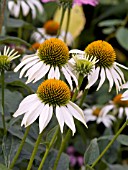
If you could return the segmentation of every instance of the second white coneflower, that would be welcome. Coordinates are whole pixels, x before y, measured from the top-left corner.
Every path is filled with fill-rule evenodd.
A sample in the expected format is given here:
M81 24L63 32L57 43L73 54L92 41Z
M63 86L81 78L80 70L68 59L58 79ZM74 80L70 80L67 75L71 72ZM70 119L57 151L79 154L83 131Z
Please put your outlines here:
M53 78L59 79L60 77L60 73L63 73L65 77L71 88L72 89L73 87L72 82L72 78L75 82L75 83L77 87L78 83L77 79L73 73L70 70L67 65L69 58L69 52L68 48L64 42L59 39L55 38L50 38L42 43L35 54L25 56L21 62L15 69L14 71L16 72L20 69L22 68L21 72L20 73L20 78L21 78L27 70L27 72L24 77L28 77L28 79L26 83L35 82L39 80L45 76L47 73L48 75L48 79Z
M38 117L39 115L39 125L40 133L41 133L51 120L53 114L53 110L55 110L55 112L58 122L59 123L61 132L63 133L64 122L72 131L74 135L76 130L75 125L73 118L74 117L80 121L86 126L86 124L83 112L77 105L70 101L70 90L68 86L63 81L54 79L49 79L45 81L38 87L37 93L35 94L30 95L23 100L20 104L18 109L14 114L13 116L16 117L20 115L25 114L22 121L21 125L25 125L25 127L26 127L33 123Z

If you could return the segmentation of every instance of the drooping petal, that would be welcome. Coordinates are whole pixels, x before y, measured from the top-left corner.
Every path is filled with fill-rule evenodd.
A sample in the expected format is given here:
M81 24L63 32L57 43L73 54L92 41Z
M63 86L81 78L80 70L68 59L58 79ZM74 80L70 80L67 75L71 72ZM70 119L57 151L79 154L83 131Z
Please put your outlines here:
M55 77L55 71L53 66L52 66L49 71L48 75L48 79L56 78Z
M60 126L61 133L63 133L64 122L64 118L62 113L61 115L61 110L59 106L56 106L56 115L58 122Z
M52 117L53 111L53 107L51 106L48 105L50 104L46 104L43 108L41 115L40 113L39 122L39 126L40 132L38 133L41 133L48 124Z
M100 68L98 66L95 70L94 68L90 74L89 76L88 74L88 86L87 84L86 89L90 88L97 80L99 75Z
M72 115L68 112L68 110L65 106L61 106L60 108L61 114L63 114L64 121L68 127L72 130L73 134L73 136L76 131L76 130L74 122Z
M30 8L29 7L24 1L21 1L22 10L23 14L23 16L27 16L29 12Z
M105 80L105 72L104 68L101 68L100 78L100 82L97 88L97 92L103 84Z
M32 56L34 57L28 58L26 59L19 64L14 70L14 72L16 72L22 67L26 64L38 58L33 56L35 55Z
M122 106L121 108L120 106L119 111L118 117L121 119L123 115L124 110Z
M56 79L60 79L60 72L58 67L56 65L55 70L55 77Z
M70 101L70 102L71 103L67 104L68 110L70 111L70 115L71 113L76 119L80 121L87 127L84 115L82 110L80 108L80 112L78 108L76 110L77 105ZM74 106L74 107L73 108L73 106Z
M62 67L62 71L66 79L70 86L71 90L73 89L71 77L70 75L64 67Z
M113 86L113 82L114 84L113 78L109 69L108 68L104 69L106 70L106 75L109 82L109 92L110 92Z

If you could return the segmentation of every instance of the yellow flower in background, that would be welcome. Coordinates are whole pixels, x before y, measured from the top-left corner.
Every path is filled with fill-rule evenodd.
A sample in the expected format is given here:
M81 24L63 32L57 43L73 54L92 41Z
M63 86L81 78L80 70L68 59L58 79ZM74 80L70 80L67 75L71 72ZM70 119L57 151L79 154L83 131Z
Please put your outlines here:
M75 5L72 9L70 19L69 27L68 31L73 37L74 40L77 36L79 36L84 27L86 21L82 7L80 6ZM61 9L58 9L55 14L54 16L54 20L58 22L60 22L60 19L62 11ZM62 26L62 30L64 30L65 32L67 22L68 14L68 10L66 10Z
M85 126L87 126L85 120L83 112L76 104L70 101L70 90L66 83L60 80L53 79L49 79L40 84L40 85L37 90L37 92L38 93L27 96L20 104L18 109L14 114L13 116L16 117L21 115L24 114L23 120L22 121L21 126L25 125L25 127L29 126L31 124L39 117L39 133L41 133L51 120L53 113L53 111L55 111L56 117L60 126L61 133L63 133L64 123L72 130L73 136L76 131L75 124L73 118L74 117L78 120L82 122Z

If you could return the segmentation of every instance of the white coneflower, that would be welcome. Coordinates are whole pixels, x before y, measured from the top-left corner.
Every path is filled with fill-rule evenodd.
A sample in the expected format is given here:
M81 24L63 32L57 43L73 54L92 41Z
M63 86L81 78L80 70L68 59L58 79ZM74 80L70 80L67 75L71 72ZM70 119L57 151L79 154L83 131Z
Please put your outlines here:
M7 70L9 68L10 64L11 61L19 57L20 55L17 54L19 53L15 51L15 49L10 50L10 47L6 47L5 45L3 53L3 55L0 51L0 71L5 70Z
M57 35L58 29L59 31L59 26L58 22L57 22L53 20L48 20L44 25L42 28L37 28L38 32L37 31L33 33L31 37L32 39L33 40L40 43L44 42L45 40L51 38L55 38ZM72 35L68 32L67 35L66 44L70 46L72 45L73 39ZM62 40L63 41L64 41L65 33L66 32L62 30L60 33L59 37L58 38Z
M60 75L61 71L64 75L72 90L73 88L72 81L72 77L76 84L77 87L78 85L78 81L74 74L71 72L67 65L67 63L69 59L69 52L68 48L64 42L59 39L55 38L51 38L43 42L38 49L36 53L37 54L28 55L24 57L20 64L16 67L14 71L16 72L20 69L22 68L21 72L20 73L20 78L21 78L27 70L27 72L24 77L28 77L28 79L26 83L35 82L39 80L45 76L47 73L48 75L48 79L53 78L59 79L60 77Z
M116 88L117 93L120 89L120 86L125 82L124 78L124 74L123 73L120 69L119 67L121 67L125 69L128 69L128 68L116 62L115 63L116 57L116 55L114 50L112 46L107 42L100 40L97 41L95 41L89 44L85 49L86 54L90 56L90 57L95 56L98 61L96 64L96 66L88 77L88 84L86 87L86 89L90 88L98 79L100 75L100 81L97 90L102 86L106 78L108 79L109 83L109 90L110 92L115 82Z
M66 84L66 83L60 80L53 79L49 79L45 81L38 87L37 93L27 96L20 104L18 109L14 114L13 116L16 117L25 113L25 114L22 121L21 126L24 125L26 127L33 123L38 117L39 115L39 125L40 133L41 133L51 120L53 113L54 110L59 124L60 126L61 133L63 133L64 122L72 131L74 135L75 131L76 133L75 124L73 118L74 117L80 121L86 126L86 124L83 112L77 105L70 101L70 92L69 88Z
M44 10L42 5L40 1L38 0L19 0L15 1L13 0L9 0L8 3L8 8L11 14L12 15L17 18L18 17L19 17L21 11L23 14L23 16L27 16L29 13L31 9L31 11L33 20L35 17L36 19L37 11L38 9L38 12L42 14ZM21 10L22 8L22 12Z
M101 108L96 106L91 107L93 108L87 108L84 110L84 114L85 116L86 122L92 121L96 121L97 124L102 123L103 123L105 127L110 127L112 125L112 121L115 121L116 120L115 117L105 112L101 112Z
M122 94L119 94L115 96L112 101L108 102L110 103L108 104L102 108L102 113L106 114L110 112L112 112L113 115L118 115L118 118L122 118L124 115L125 114L128 120L128 100L122 100L123 96Z
M99 61L95 59L97 58L92 56L91 58L84 53L86 52L76 49L72 49L74 50L70 50L69 52L71 56L71 59L68 61L69 67L70 68L72 72L76 72L74 73L79 76L79 74L82 74L84 76L88 76L95 67L95 64Z

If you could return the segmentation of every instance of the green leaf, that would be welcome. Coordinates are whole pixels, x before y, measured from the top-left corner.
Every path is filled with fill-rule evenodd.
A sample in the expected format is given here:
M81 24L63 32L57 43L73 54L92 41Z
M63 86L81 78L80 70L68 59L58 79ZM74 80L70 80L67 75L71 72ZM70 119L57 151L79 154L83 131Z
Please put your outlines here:
M22 94L16 91L12 92L7 89L5 89L5 110L6 110L11 113L15 112L18 107L19 104L23 98L23 96L21 95ZM0 102L2 102L1 95L1 88L0 91ZM0 107L0 113L1 111L1 105Z
M58 151L54 149L51 151L50 152L44 164L44 165L43 169L46 170L52 170L54 163L55 160L58 153ZM62 153L57 167L57 170L68 170L69 168L69 158L67 154Z
M86 151L84 155L85 164L87 164L91 165L96 159L99 155L99 147L97 142L97 138L96 138L92 140L91 141L91 142Z
M11 170L9 169L4 165L0 163L0 170Z
M119 44L126 50L128 50L128 29L123 27L121 27L117 30L116 34L116 38Z
M126 165L118 165L120 164L112 165L108 164L109 170L128 170L128 166Z
M121 134L121 135L118 136L117 140L120 144L128 146L128 136L126 135Z
M8 18L7 21L6 26L9 27L15 28L22 27L25 23L23 20L11 18Z
M56 126L49 131L46 137L46 142L50 143L49 142L53 139L52 138L56 131L58 127L58 125Z
M115 31L115 28L113 27L108 27L110 28L106 28L102 29L102 32L105 34L110 34Z
M32 45L27 42L19 38L11 36L0 36L0 44L7 43L13 43L11 42L18 44L16 43L24 44L29 47L32 47L30 46Z
M119 25L123 23L123 21L119 19L113 19L111 20L107 20L99 22L98 26L101 27L105 27L106 26L107 27L117 25Z

